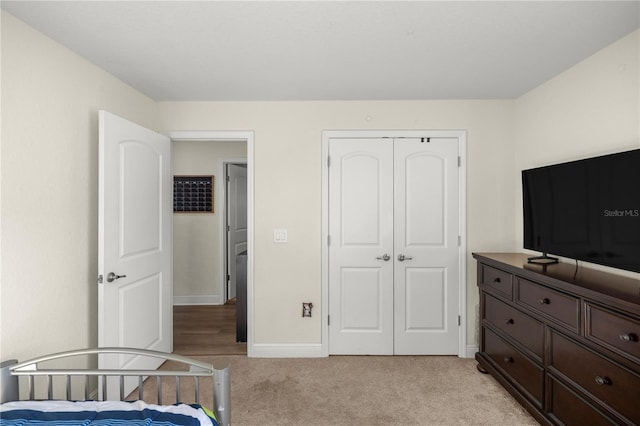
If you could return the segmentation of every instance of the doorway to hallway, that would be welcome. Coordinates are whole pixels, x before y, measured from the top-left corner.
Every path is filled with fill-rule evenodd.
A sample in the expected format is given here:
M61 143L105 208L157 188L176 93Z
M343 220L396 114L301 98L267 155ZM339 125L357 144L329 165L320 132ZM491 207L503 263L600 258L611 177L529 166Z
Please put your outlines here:
M173 141L173 168L175 173L215 175L214 214L195 215L191 220L174 214L174 344L176 351L217 353L215 347L220 344L220 353L248 353L252 336L252 285L253 279L251 250L253 242L253 187L252 183L253 169L253 132L180 131L166 133ZM244 171L244 189L236 194L235 203L243 209L244 248L247 252L246 263L246 305L247 329L245 342L236 342L236 322L235 313L238 306L226 304L229 298L228 279L231 261L227 258L228 248L227 225L228 189L226 179L226 166L231 163L240 164ZM216 155L185 155L180 145L198 146L208 151L216 151ZM209 222L206 226L211 235L204 235L202 226L205 221ZM186 226L182 223L189 220L194 222ZM193 270L186 271L187 266L194 266ZM194 279L190 279L188 274L197 275Z

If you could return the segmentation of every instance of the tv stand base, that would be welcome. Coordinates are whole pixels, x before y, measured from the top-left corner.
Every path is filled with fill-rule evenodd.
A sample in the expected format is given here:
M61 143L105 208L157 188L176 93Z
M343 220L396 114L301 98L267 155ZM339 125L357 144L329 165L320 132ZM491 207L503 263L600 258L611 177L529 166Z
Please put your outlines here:
M528 263L532 264L545 265L555 264L559 262L559 258L549 256L545 253L543 253L542 256L538 256L530 257L528 259Z

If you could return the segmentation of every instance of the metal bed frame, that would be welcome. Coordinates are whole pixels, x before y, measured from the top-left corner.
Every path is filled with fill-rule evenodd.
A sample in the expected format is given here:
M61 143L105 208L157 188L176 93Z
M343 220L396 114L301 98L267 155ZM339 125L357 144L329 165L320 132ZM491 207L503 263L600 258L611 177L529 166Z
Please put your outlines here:
M46 376L47 399L54 400L54 377L64 377L66 399L70 401L72 392L71 377L84 377L84 400L90 399L90 377L96 377L101 386L100 400L107 400L107 377L119 377L119 400L123 400L128 396L124 394L124 385L125 377L138 377L138 399L143 400L143 383L146 378L156 377L157 387L157 404L162 405L162 377L175 377L176 389L176 403L183 402L180 387L180 378L192 377L195 385L194 403L200 404L200 378L211 378L213 382L213 410L220 426L228 426L230 422L230 366L217 369L212 365L188 357L156 351L131 348L114 348L90 349L74 350L43 356L19 363L15 360L10 360L0 364L1 375L0 380L0 402L16 401L21 397L19 376L26 376L28 385L28 399L35 399L36 391L35 376ZM39 363L79 356L100 355L106 354L128 355L158 358L164 361L173 361L189 368L185 370L138 370L74 369L38 368Z

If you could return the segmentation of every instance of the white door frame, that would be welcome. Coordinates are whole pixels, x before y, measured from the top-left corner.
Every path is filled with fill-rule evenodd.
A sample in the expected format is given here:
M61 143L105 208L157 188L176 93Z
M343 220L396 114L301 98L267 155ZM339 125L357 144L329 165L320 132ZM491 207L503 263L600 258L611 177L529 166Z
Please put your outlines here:
M458 356L462 358L468 357L467 350L467 320L466 248L466 130L333 130L322 132L322 232L321 269L322 273L321 282L322 317L321 336L321 350L322 356L329 357L329 328L328 324L329 302L329 251L328 247L329 229L329 175L328 170L329 140L336 138L400 138L453 137L458 138L458 150L460 158L459 177L459 219L460 241L458 250L459 258L459 308L460 318Z
M253 357L254 327L253 328L254 309L253 299L254 281L254 178L254 133L251 131L166 131L162 132L173 141L230 141L246 142L247 148L247 155L246 159L247 167L247 245L248 249L247 266L247 357ZM226 279L222 284L223 288L226 283Z

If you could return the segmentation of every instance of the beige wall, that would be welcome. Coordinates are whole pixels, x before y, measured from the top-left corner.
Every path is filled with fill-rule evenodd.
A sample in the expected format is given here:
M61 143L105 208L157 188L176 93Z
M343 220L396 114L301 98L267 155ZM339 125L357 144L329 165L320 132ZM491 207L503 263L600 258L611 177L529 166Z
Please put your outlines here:
M214 175L214 214L174 214L173 220L174 254L174 304L215 304L224 303L222 248L224 235L221 231L224 214L222 209L224 201L224 171L221 164L227 159L246 158L247 152L246 142L226 141L174 141L172 154L173 170L174 175Z
M1 43L2 67L1 86L2 116L1 245L1 294L0 359L15 357L22 359L50 352L97 345L97 245L98 109L105 109L152 128L156 125L157 107L153 101L2 11Z
M322 169L321 146L323 130L352 129L467 129L468 253L468 334L473 341L475 334L477 291L475 285L475 265L470 256L472 250L514 250L514 221L511 207L514 203L513 169L510 161L503 160L513 158L513 101L408 101L386 102L217 102L159 103L160 120L164 128L174 130L207 129L254 130L255 182L255 251L254 262L255 344L294 344L321 343L320 315L302 319L300 312L302 301L312 301L316 312L321 312L321 177ZM288 228L289 243L273 245L273 228Z
M632 149L640 148L640 70L639 63L640 43L640 31L636 31L519 98L515 103L516 165L512 179L519 180L522 169ZM516 195L513 215L516 219L516 248L522 249L522 200L521 185L516 187Z
M148 127L160 130L254 130L255 180L255 343L295 344L320 343L320 317L300 318L301 301L311 301L321 310L321 131L343 129L463 129L467 131L468 303L468 344L475 344L477 291L471 251L509 251L521 248L519 169L526 167L639 146L640 126L638 122L638 33L624 39L517 100L464 101L156 103L2 11L2 81L1 284L0 359L30 357L53 351L97 344L97 109L105 109ZM289 243L273 246L272 230L280 227L289 229Z

